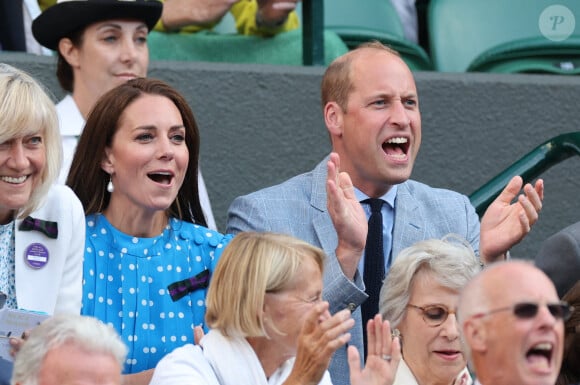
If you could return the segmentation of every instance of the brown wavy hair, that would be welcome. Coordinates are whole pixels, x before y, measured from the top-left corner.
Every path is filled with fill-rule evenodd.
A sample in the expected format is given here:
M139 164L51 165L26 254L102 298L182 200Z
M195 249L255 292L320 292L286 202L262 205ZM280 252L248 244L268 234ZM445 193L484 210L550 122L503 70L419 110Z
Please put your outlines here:
M109 204L111 194L105 190L110 177L101 167L101 162L105 155L105 149L111 146L113 137L119 127L120 118L129 105L143 95L158 95L166 97L172 101L180 112L185 129L185 141L188 148L190 158L183 183L176 198L167 211L169 217L176 218L189 222L207 226L205 218L202 211L198 193L198 168L200 139L198 127L192 111L184 98L180 93L163 81L149 78L137 78L129 81L109 91L100 98L89 115L86 124L80 137L67 180L67 185L71 187L82 202L86 215L103 212Z

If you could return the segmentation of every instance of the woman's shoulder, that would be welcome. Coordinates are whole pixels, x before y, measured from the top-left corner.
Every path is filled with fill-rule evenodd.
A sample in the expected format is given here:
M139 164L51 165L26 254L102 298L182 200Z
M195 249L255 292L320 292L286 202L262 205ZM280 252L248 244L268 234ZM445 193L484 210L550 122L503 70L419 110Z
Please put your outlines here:
M170 385L188 383L193 383L207 385L219 385L215 372L205 357L203 351L198 345L187 344L177 348L163 358L158 364L155 369L150 385Z
M47 216L51 217L58 216L84 216L84 211L81 202L70 188L67 185L53 184L50 188L47 194L40 205L31 215L40 217Z
M229 242L233 238L233 234L223 234L219 232L200 225L174 218L171 218L171 229L178 234L180 239L200 245L208 244L213 247L223 246Z

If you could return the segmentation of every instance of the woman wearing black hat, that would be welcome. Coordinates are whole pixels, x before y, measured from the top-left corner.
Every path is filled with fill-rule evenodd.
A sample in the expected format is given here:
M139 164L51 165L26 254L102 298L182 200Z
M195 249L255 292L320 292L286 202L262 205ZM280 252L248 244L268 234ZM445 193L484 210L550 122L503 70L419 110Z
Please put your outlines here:
M146 76L149 62L149 53L147 45L147 35L153 28L161 15L163 4L156 0L58 0L56 4L48 8L32 22L32 31L37 41L44 46L57 52L57 77L62 88L69 93L57 106L63 145L63 165L58 181L64 184L69 171L76 146L87 116L99 97L116 86L130 79ZM208 227L216 229L215 222L205 184L200 172L198 181L200 199Z

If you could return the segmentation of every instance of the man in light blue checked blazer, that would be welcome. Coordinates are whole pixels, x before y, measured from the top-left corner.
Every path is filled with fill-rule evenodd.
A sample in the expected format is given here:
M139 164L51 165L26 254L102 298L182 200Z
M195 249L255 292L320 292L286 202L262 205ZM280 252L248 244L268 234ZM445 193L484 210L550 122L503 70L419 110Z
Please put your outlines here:
M367 230L366 219L370 210L359 203L367 198L382 198L387 204L382 205L385 261L396 257L399 251L420 240L440 238L449 233L455 233L467 239L484 264L504 259L508 250L522 239L537 220L543 197L543 181L539 180L534 186L527 184L520 195L523 183L521 177L514 177L500 195L489 207L481 222L467 197L452 191L434 188L409 179L421 143L421 121L417 91L412 73L396 52L375 41L362 46L336 59L327 69L322 80L323 116L332 142L332 153L310 172L294 177L283 183L235 199L229 209L226 232L255 231L269 231L290 234L322 248L328 256L324 274L324 299L329 301L332 314L344 308L350 308L356 323L351 332L350 344L363 351L363 329L360 306L367 298L361 272L364 246ZM346 347L335 352L329 370L334 384L350 384Z

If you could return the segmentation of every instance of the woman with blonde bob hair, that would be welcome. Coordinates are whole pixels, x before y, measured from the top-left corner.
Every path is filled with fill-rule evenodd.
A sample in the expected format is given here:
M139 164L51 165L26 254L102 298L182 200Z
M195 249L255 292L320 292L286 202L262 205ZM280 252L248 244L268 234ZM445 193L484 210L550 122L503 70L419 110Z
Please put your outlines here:
M85 233L84 213L80 202L68 187L52 185L60 170L61 151L57 117L54 105L42 86L27 74L11 66L0 63L0 291L6 295L5 307L14 309L21 308L52 314L63 313L79 313L81 306L82 263ZM22 340L13 337L10 342L14 349L18 350ZM0 374L0 383L11 374L3 369Z
M29 75L7 64L0 63L0 143L4 144L17 137L31 135L37 133L40 127L43 131L43 146L48 149L45 155L45 165L39 173L35 186L25 204L18 208L17 216L21 218L26 216L37 208L60 172L62 153L56 111L52 101L42 87Z
M384 318L390 320L395 329L395 334L401 337L402 354L403 358L396 374L394 385L467 385L473 383L466 368L467 363L460 337L455 310L458 304L460 290L468 281L480 271L480 264L468 242L459 236L451 234L441 239L432 239L419 242L401 251L389 271L380 293L379 311Z
M247 232L238 234L225 249L217 266L208 291L206 321L212 329L201 340L199 345L187 345L177 349L162 359L155 370L151 385L164 385L189 383L213 385L248 384L332 384L327 369L332 354L350 340L349 330L354 324L348 308L331 316L328 310L328 303L322 300L322 273L325 256L322 250L295 238L280 234ZM391 337L389 324L378 315L368 324L369 354L365 368L361 370L358 353L353 346L348 349L352 385L373 384L391 385L400 356L398 340Z

